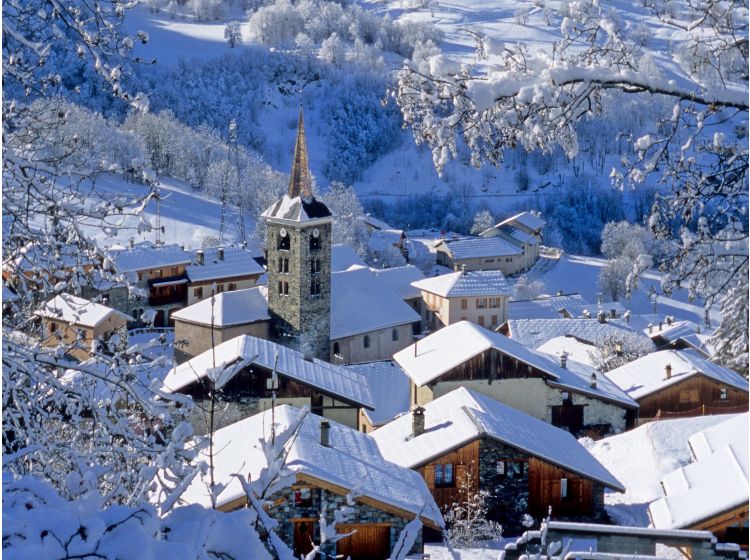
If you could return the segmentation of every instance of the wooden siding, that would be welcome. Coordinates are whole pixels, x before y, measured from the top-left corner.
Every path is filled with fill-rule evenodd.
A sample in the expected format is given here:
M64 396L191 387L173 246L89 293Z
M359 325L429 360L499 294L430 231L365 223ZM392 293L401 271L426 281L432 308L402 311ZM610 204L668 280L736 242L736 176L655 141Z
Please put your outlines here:
M727 412L738 412L734 408L748 405L748 393L738 389L721 384L703 375L695 375L683 381L667 387L655 393L646 396L638 400L640 406L639 415L641 419L654 418L660 410L663 417L667 417L671 413L676 413L682 416L699 416L703 414L710 414L721 413L725 408ZM723 401L720 397L722 387L727 390L727 399ZM655 375L663 375L663 372L654 372Z
M552 506L552 516L555 518L577 516L588 516L594 514L594 483L590 480L535 458L530 458L529 465L529 512L532 516L539 517L547 516L548 507ZM567 498L561 498L561 479L567 479Z
M336 554L343 558L349 558L353 560L382 560L390 557L390 524L384 523L368 523L364 524L337 524L337 533L342 534L354 531L354 533L338 542L336 548Z
M700 522L687 528L693 530L707 530L713 532L719 542L733 542L740 545L743 550L748 550L748 532L747 527L749 508L747 503L741 506L732 510Z
M439 381L456 381L490 379L544 378L549 377L546 373L513 357L507 355L494 349L490 349L468 360L439 377Z
M471 491L479 490L479 439L466 445L446 454L416 469L423 477L434 499L440 510L444 511L454 503L464 499L464 486L461 481L472 480ZM435 465L454 464L454 486L435 487Z

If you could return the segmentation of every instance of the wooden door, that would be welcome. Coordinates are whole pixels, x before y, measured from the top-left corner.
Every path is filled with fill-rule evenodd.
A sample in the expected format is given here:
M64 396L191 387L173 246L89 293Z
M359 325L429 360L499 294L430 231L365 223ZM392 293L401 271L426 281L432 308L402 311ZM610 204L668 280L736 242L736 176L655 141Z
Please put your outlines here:
M314 520L292 520L294 525L294 554L296 558L306 555L313 549L313 539L315 535L315 527Z
M386 560L390 555L390 524L355 524L337 525L337 532L342 533L348 533L355 530L355 533L337 542L337 554L344 558L349 557L353 560Z
M583 426L584 410L582 405L564 404L560 406L552 406L552 424L557 427L564 429L575 435L581 430Z

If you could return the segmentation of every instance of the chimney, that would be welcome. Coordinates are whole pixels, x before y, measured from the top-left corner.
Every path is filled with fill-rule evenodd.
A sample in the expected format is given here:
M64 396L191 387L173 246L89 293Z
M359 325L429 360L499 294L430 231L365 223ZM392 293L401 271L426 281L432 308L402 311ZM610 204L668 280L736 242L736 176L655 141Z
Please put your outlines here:
M666 322L668 326L671 326L673 322L673 317L671 316L666 316Z
M412 436L417 437L425 432L425 420L424 415L425 409L417 404L416 406L412 408Z
M563 291L562 289L558 289L556 293L557 296L561 296L563 295Z
M330 447L330 423L326 420L322 420L320 423L320 444L325 447Z
M659 321L659 326L658 324L659 330L660 333L662 331L663 323L662 321Z
M218 259L220 260L224 260L224 258L225 252L224 247L218 247L217 249Z
M629 324L631 315L630 312L631 311L626 311L623 316L625 320L626 324Z
M617 316L616 309L610 309L610 318L615 319Z
M606 323L606 315L604 311L600 310L597 313L597 318L600 324L601 323Z
M128 248L132 250L134 247L134 238L130 237L132 238L129 238Z
M204 252L203 250L200 250L196 251L196 260L197 264L202 265L204 264Z
M590 379L590 387L593 388L597 388L597 377L596 373L592 373Z
M650 323L648 325L648 333L650 336L653 332L653 325L654 324Z
M467 265L463 264L461 266L461 271L462 275L466 276L466 266Z
M672 373L672 368L671 364L667 363L665 367L665 380L667 380L671 379Z
M563 351L560 355L560 367L564 369L568 368L567 367L567 359L569 354L565 351Z

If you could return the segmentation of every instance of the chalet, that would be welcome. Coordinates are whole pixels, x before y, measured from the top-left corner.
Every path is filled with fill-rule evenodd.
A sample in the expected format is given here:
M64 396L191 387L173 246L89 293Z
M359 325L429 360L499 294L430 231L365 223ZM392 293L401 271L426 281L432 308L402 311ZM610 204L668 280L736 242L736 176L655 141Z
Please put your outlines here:
M640 405L640 421L647 421L656 417L687 416L745 411L748 405L748 382L744 377L729 369L708 361L699 354L691 350L663 350L649 354L609 372L608 377Z
M196 251L192 263L184 269L188 279L187 298L186 302L188 306L209 297L214 293L230 292L254 287L260 278L265 273L265 269L254 259L251 252L243 248L235 247L215 247Z
M165 245L155 245L149 242L134 244L131 239L129 246L123 249L110 249L108 256L117 274L129 280L134 286L133 293L136 297L131 297L124 301L118 302L117 308L136 318L140 318L148 308L155 310L154 326L164 326L169 323L172 313L184 307L187 297L187 288L189 281L185 269L192 261L192 255L177 244Z
M523 269L530 269L539 258L539 252L542 241L541 230L545 223L541 218L529 212L524 212L505 220L480 233L480 237L499 237L521 249L522 253Z
M325 544L322 551L329 558L341 557L362 560L389 558L405 525L419 516L425 528L439 531L443 526L442 517L423 480L417 473L384 459L372 437L312 413L306 413L296 434L288 440L285 467L291 472L292 485L275 490L266 500L268 515L277 521L276 533L294 552L297 559L311 551L313 541L319 545L321 514L329 524L339 515L336 531L353 535L334 543ZM247 501L245 492L235 473L241 473L254 482L260 480L269 463L257 442L268 440L300 422L300 416L305 412L288 405L279 405L272 411L268 410L219 430L214 435L214 448L220 450L214 460L216 482L223 487L215 500L219 511L230 511L244 507ZM208 474L196 477L181 497L182 502L212 506L208 493ZM421 530L410 552L418 554L423 550ZM207 442L203 441L201 452L205 454Z
M411 344L414 334L420 332L421 318L386 282L379 281L377 276L367 268L353 268L347 271L331 273L330 362L344 364L389 359L397 352Z
M425 278L424 274L416 267L412 265L405 266L388 268L386 269L371 269L373 273L379 281L387 285L401 297L401 299L411 307L421 316L423 315L423 302L421 291L412 284Z
M638 409L638 404L603 374L590 367L567 359L566 354L557 358L528 348L502 335L485 329L467 321L462 321L433 333L394 355L394 359L404 370L411 380L410 403L423 405L459 387L469 388L559 427L563 427L575 434L587 430L602 433L624 430L634 425Z
M305 355L300 352L270 341L242 335L219 345L170 370L164 380L165 391L190 395L194 400L204 402L208 395L211 385L210 377L218 368L237 372L223 388L224 398L231 405L223 417L227 423L256 413L271 407L273 393L277 404L285 403L297 406L308 406L313 412L359 429L359 408L373 408L371 395L365 379L360 374ZM202 414L193 423L197 430L201 428ZM278 378L277 382L272 379L274 369ZM274 383L279 386L274 390Z
M365 378L369 388L373 403L373 409L361 409L360 426L365 433L369 433L404 413L408 412L410 406L409 397L409 377L393 360L362 363L344 366L359 373Z
M498 270L507 276L516 274L524 270L525 259L521 248L499 237L484 238L480 237L468 238L453 240L443 240L436 243L437 264L447 267L455 271L460 271L464 266L468 271L479 270Z
M178 364L194 357L217 345L244 334L259 338L269 339L269 319L265 285L241 290L224 292L208 298L175 312L172 316L175 324L175 342L174 357Z
M623 485L610 473L569 433L478 393L463 388L459 388L398 418L373 432L372 436L386 459L417 471L424 479L438 506L445 510L477 490L488 492L488 518L501 522L505 532L510 534L519 529L522 516L527 512L537 518L545 516L550 506L555 517L592 521L605 519L603 497L605 488L625 492Z
M703 430L690 437L689 442L695 461L666 475L661 482L665 496L649 504L648 513L653 526L660 529L687 529L712 531L719 541L740 544L746 551L748 544L748 485L748 414L742 414Z
M437 330L448 325L467 320L489 328L495 328L507 320L508 301L513 290L501 271L463 271L425 279L411 284L421 291L425 313L424 318L427 326L432 330Z
M67 353L82 362L90 358L94 341L107 342L114 335L126 335L126 326L130 317L112 308L81 298L67 294L60 294L43 305L35 314L42 318L43 334L43 342L45 346L55 347L61 344L76 345Z

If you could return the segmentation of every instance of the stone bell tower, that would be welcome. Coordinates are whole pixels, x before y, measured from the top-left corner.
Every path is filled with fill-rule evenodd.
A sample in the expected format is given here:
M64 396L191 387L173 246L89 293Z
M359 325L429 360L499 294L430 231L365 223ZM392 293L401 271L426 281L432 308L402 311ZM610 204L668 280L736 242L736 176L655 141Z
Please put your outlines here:
M332 216L326 205L314 198L308 164L303 112L300 107L297 134L288 192L261 215L267 226L268 306L271 323L271 337L275 341L325 360L329 358L330 332L331 260Z

